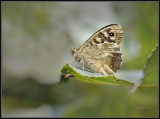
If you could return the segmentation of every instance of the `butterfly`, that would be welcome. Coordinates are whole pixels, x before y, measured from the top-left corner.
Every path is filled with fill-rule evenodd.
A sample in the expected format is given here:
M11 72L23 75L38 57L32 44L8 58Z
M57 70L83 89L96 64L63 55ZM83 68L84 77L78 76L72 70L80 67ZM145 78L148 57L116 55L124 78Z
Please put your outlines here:
M117 70L120 69L122 60L122 54L120 51L120 43L123 35L123 31L121 26L117 24L111 24L109 25L104 27L99 30L92 35L88 40L84 42L80 48L76 49L77 48L70 49L71 53L74 57L75 60L79 63L83 65L83 69L84 71L84 66L93 71L97 73L99 73L103 75L110 75L116 73Z

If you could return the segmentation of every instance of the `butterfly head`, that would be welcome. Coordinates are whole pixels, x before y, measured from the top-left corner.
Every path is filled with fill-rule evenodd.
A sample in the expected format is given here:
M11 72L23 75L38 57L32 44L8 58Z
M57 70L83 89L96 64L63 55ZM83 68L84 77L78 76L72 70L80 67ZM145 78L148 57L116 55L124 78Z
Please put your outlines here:
M73 56L77 53L77 49L75 48L71 48L70 51Z

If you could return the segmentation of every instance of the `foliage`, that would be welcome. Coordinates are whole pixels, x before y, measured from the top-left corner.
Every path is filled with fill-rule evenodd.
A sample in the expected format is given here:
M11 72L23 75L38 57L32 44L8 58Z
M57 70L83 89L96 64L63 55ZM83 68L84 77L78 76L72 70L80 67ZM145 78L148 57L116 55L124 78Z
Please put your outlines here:
M158 86L158 65L159 67L158 62L158 46L157 44L156 48L154 48L152 52L148 57L146 65L144 69L144 77L143 77L141 86L146 86L144 85L149 86Z
M112 75L100 77L91 77L85 76L77 72L70 66L68 65L70 64L66 64L62 69L61 72L64 74L68 74L68 72L72 74L74 77L76 79L87 82L98 84L113 84L111 85L118 84L128 85L132 85L134 84L127 81L120 79L119 80L116 76Z

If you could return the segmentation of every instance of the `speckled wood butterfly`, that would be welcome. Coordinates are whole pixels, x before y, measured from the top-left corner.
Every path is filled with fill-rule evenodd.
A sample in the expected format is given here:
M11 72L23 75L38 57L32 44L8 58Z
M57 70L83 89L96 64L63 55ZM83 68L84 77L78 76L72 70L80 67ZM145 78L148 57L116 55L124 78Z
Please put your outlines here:
M120 67L122 60L121 55L122 57L122 53L120 51L120 45L121 39L123 35L123 31L121 26L117 24L111 24L109 25L104 27L99 30L95 33L85 42L83 44L80 48L76 49L76 48L71 49L71 53L74 57L75 60L83 65L83 70L84 68L84 66L93 71L99 73L103 75L110 75L115 73Z

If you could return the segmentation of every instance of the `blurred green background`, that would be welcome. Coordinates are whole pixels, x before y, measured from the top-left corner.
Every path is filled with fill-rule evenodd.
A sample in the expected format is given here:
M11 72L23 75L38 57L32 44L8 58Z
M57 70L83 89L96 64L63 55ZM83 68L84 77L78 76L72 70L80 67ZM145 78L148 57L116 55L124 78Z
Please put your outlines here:
M72 79L67 82L59 83L61 76L61 69L66 63L70 62L72 58L68 49L73 48L72 44L65 36L64 31L68 32L73 40L75 45L77 48L95 32L106 25L113 24L119 24L123 27L124 34L121 45L121 49L123 53L123 59L122 70L133 71L138 71L143 69L149 55L158 42L158 2L5 2L3 1L1 5L2 15L2 53L2 113L2 117L158 117L158 87L144 87L138 88L126 101L125 98L131 87L127 86L98 85L85 83Z

